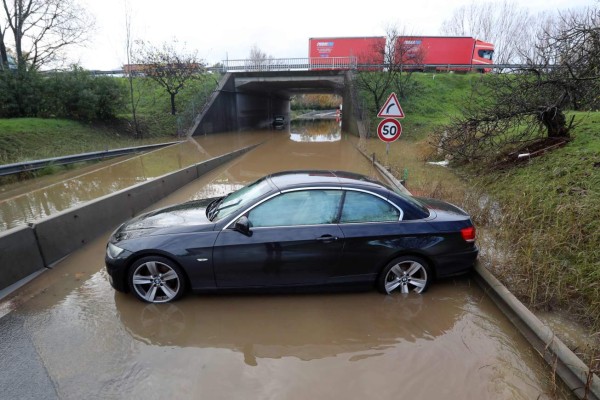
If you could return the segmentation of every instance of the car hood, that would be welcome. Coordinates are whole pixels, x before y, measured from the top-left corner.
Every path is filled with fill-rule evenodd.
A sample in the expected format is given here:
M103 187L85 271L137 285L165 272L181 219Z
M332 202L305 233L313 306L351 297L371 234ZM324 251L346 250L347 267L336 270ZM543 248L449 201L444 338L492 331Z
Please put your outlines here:
M120 226L114 234L111 241L115 242L145 236L164 234L195 232L207 230L212 230L214 224L206 217L206 208L214 199L213 198L192 201L164 208L147 213L134 218Z

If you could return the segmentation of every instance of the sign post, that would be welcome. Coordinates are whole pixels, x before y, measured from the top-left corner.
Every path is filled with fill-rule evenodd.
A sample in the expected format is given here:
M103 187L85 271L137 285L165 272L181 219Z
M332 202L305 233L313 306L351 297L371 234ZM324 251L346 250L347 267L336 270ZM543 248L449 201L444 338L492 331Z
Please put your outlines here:
M405 115L401 107L396 94L392 92L380 110L377 116L384 119L379 124L377 130L378 137L384 142L386 143L386 159L389 155L389 151L390 143L396 141L401 135L402 131L402 127L400 123L396 118L403 119Z

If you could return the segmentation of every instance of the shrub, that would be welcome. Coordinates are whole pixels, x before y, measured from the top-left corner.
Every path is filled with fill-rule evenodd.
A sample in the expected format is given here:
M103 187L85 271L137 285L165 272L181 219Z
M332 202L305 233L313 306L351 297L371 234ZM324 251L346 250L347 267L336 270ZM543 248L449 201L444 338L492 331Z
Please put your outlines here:
M50 74L44 81L43 89L43 116L54 116L86 121L97 120L106 120L115 118L119 109L124 106L125 92L117 80L107 77L97 77L75 65L70 71Z
M34 71L10 70L0 71L0 118L7 118L29 116L33 116L38 113L40 105L41 88L42 84L39 74Z

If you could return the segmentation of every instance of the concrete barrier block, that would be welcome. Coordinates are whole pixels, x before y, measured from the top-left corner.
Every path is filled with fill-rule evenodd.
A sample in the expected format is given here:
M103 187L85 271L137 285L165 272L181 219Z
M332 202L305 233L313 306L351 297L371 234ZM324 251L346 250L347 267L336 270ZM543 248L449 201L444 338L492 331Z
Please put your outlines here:
M198 178L198 172L196 166L192 166L181 170L126 189L128 200L128 205L131 212L130 218L137 214L151 205L189 183Z
M168 177L163 177L142 183L126 189L127 197L127 201L126 205L129 211L129 218L137 214L152 204L162 199L165 195L163 180L168 179Z
M42 256L37 245L34 230L28 226L22 226L0 233L0 290L9 286L37 271L44 268Z
M170 174L167 179L162 177L161 181L162 183L164 196L163 197L168 195L191 182L199 177L198 173L198 169L194 166L190 166L174 173Z
M252 145L226 154L221 156L210 159L196 165L198 172L198 176L201 176L206 173L209 172L217 167L226 163L242 155L258 146L259 145Z
M118 192L68 210L36 222L34 226L42 256L47 267L55 262L94 239L120 222L130 218L132 214L127 192Z
M40 250L44 263L48 266L121 223L127 220L161 199L196 179L201 175L223 164L257 146L250 146L245 148L166 175L131 187L59 213L36 222L34 226Z

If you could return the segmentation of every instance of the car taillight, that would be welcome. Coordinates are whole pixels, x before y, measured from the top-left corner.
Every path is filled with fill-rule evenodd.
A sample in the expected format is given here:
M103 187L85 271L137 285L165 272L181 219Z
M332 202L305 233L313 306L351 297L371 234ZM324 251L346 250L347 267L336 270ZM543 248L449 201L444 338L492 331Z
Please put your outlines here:
M464 240L468 242L473 242L475 241L476 233L475 227L471 226L466 228L461 229L461 234Z

